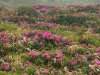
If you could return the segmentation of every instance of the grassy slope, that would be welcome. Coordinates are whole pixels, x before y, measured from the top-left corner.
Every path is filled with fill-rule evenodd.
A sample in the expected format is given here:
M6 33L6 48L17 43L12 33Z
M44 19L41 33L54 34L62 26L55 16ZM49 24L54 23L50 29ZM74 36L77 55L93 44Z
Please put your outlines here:
M32 73L32 72L35 73L34 69L36 69L37 72L38 70L38 64L35 64L38 62L34 63L33 58L32 60L29 56L29 52L25 51L25 50L20 48L16 53L12 50L11 52L9 51L8 55L5 55L9 57L7 61L6 59L5 62L7 62L11 64L11 70L15 64L16 65L19 66L14 70L16 70L15 73L11 71L10 72L10 68L8 71L4 71L4 70L3 68L0 72L0 75L24 75L24 73L31 73L28 75L32 75L30 74L34 75ZM60 27L56 27L56 30L55 27L51 27L52 33L54 34L61 35L66 38L67 37L69 39L73 39L73 41L75 41L77 45L81 45L78 41L78 40L81 36L85 36L86 36L85 32L79 36L77 36L77 34L84 29L85 30L85 29L81 27L82 28L78 29L78 33L74 30L71 31L66 29L65 28L62 24ZM31 30L34 30L29 27L28 29L23 28L19 28L21 27L17 24L9 23L9 22L7 23L3 23L3 25L0 25L0 29L1 29L6 33L10 33L8 34L13 33L16 35L23 34L21 33L27 32ZM45 69L46 68L50 69L48 70L53 69L55 69L60 72L62 70L63 72L63 68L60 68L60 69L53 67L55 66L49 65L51 66L50 68L48 64L46 67L44 64L42 64L44 60L42 60L41 62L41 58L43 59L42 57L44 53L40 52L42 51L37 50L38 53L40 54L39 59L41 67ZM76 67L80 67L80 65L83 65L81 68L82 70L83 69L87 71L83 71L87 73L90 72L94 72L92 71L88 71L91 70L87 68L88 67L87 64L85 64L86 68L85 69L84 65L80 63L79 65L78 63ZM92 53L92 48L88 48L88 49L81 50L85 52L81 53L83 52L79 53L82 55L83 54L85 55L86 51L87 52L93 56L95 55ZM72 56L70 53L69 56L66 52L65 55L63 59L64 63L66 63L65 60L72 59L70 58L75 58L74 56L72 57ZM98 38L96 39L95 37L95 42L94 46L95 46L99 45L100 39ZM44 52L46 53L50 53L49 54L53 52L54 54L57 50L55 49L54 51L53 47L51 51L48 50ZM30 67L31 65L26 65L26 61L30 61L32 64L32 66L35 66L32 68ZM22 69L24 70L19 69L22 65L26 68ZM8 7L9 5L9 1L8 4L5 2L5 6L7 4ZM57 75L65 75L63 74L54 74ZM4 58L0 58L0 59L4 60ZM49 62L51 63L52 61L50 60ZM25 65L28 67L27 69L25 66ZM68 67L68 69L70 69L68 65L67 65ZM17 61L20 62L20 63L17 63ZM23 64L21 65L20 65L21 62ZM39 29L41 27L40 25ZM89 36L89 34L86 35ZM51 30L46 30L49 31ZM90 59L90 61L91 60L93 59ZM3 73L5 72L6 74ZM88 74L83 74L86 75ZM45 3L47 3L46 1ZM19 3L18 5L20 5ZM90 29L89 27L88 29ZM39 30L38 28L37 30ZM92 37L91 35L90 37ZM1 63L0 65L1 67ZM67 64L64 65L65 66ZM43 75L42 73L41 75ZM96 58L96 55L95 56ZM91 57L92 58L94 57L92 57Z

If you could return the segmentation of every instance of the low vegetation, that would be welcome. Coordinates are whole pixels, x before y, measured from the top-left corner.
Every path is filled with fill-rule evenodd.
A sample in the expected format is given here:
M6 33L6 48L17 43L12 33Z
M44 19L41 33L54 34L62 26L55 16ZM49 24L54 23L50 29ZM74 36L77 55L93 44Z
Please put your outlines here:
M67 7L59 6L42 5L36 4L38 5L26 6L22 6L18 7L15 9L8 9L1 5L0 6L0 14L1 12L0 19L0 75L51 75L99 75L100 73L100 4L90 5L71 5Z

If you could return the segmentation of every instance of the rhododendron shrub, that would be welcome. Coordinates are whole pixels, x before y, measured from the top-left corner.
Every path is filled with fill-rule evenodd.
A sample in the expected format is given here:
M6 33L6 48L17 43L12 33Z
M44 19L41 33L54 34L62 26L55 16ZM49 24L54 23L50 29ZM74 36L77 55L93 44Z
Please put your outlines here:
M90 33L88 37L88 35L85 37L80 37L78 41L80 44L86 44L88 46L90 45L88 44L96 45L96 47L100 46L95 44L97 43L94 43L98 40L99 40L99 38L95 36L94 34L94 36L91 34ZM97 38L95 39L94 40L95 37ZM94 46L89 46L91 47L92 47ZM98 42L99 42L99 41L98 41Z
M40 53L32 52L28 55L30 55L29 61L35 63L37 64L35 65L40 65L44 64L45 65L51 65L55 67L56 68L61 68L62 65L61 64L63 60L62 61L64 54L63 56L62 52L57 52L49 54L50 53L41 53L43 54Z
M35 26L34 24L33 28L36 28L40 30L50 30L51 33L52 30L51 29L54 27L59 27L60 25L61 24L51 23L40 23L40 24Z
M80 26L84 25L86 27L84 24L86 21L91 20L91 21L96 19L95 18L95 17L86 16L82 15L69 15L69 13L66 17L66 15L59 15L55 18L58 18L55 20L54 18L50 20L47 21L49 22L56 23L62 25L72 25L75 24L73 25L77 24L75 25Z
M0 11L2 11L6 8L4 6L0 5Z
M1 51L0 49L1 56L3 52L4 55L9 53L10 52L14 52L19 51L17 50L21 48L26 50L24 46L21 46L22 43L27 43L25 42L29 41L29 38L22 37L18 36L17 38L15 34L10 34L12 35L2 32L1 30L0 35L0 47Z
M82 12L83 11L87 13L94 13L99 10L98 7L98 5L90 6L92 5L88 5L84 7L79 7L81 8L77 9L77 12Z
M24 16L25 15L32 16L30 15L37 16L36 9L31 7L32 6L21 6L17 8L19 10L15 12L18 12L18 15L23 15Z
M25 16L12 17L12 16L7 19L9 22L18 23L19 24L25 22L29 24L31 24L31 23L35 23L35 20L33 20L33 18L30 18L30 17L25 17ZM29 23L28 22L29 22Z
M32 32L33 33L29 32L28 32L24 34L28 37L33 36L33 39L30 40L32 40L34 44L31 44L31 48L34 49L32 48L36 49L40 49L39 50L43 48L47 50L51 50L52 48L60 46L61 47L65 46L69 43L71 42L67 39L63 39L62 35L58 35L50 33L51 32L39 31L35 31L34 33ZM35 38L34 36L35 33Z

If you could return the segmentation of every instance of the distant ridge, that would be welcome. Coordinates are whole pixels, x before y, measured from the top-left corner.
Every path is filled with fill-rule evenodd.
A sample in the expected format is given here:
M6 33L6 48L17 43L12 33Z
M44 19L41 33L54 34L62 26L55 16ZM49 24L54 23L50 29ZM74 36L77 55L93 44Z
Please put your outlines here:
M100 4L100 0L0 0L0 5L2 5L6 7L7 8L15 8L22 5L32 5L39 4L50 5L63 6L73 4L74 5L75 4L80 5L81 4L82 5L87 4L92 5L96 4Z

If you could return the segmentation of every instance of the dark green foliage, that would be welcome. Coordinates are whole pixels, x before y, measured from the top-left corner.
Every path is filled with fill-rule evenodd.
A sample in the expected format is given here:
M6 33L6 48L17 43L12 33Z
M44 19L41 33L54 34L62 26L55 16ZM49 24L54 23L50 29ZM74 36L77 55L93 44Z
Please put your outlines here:
M6 8L4 6L0 6L0 11L4 9Z
M58 19L54 20L55 19L48 20L48 22L55 23L62 25L75 25L76 24L78 26L82 26L86 21L96 19L93 17L86 16L78 15L77 17L72 15L67 15L67 17L66 17L63 15L58 15L56 18Z
M29 22L29 24L34 23L35 23L35 20L32 19L34 18L22 16L19 16L15 18L11 16L11 17L7 19L9 23L10 22L15 22L16 23L26 21L24 22ZM6 19L2 18L3 21Z
M85 6L87 7L82 7L77 10L77 12L82 12L83 11L87 13L94 13L99 10L97 6L93 7L95 6ZM81 9L81 10L80 11L80 9Z
M26 15L25 14L31 17L31 15L37 16L37 12L36 11L33 7L29 6L22 6L18 8L18 12L17 10L19 17L21 15L22 16Z
M83 38L80 38L79 41L80 44L86 44L86 45L90 44L94 44L95 40L91 37L87 37L84 41Z

